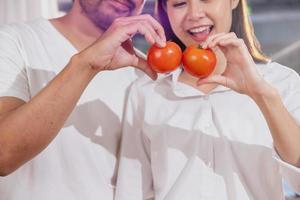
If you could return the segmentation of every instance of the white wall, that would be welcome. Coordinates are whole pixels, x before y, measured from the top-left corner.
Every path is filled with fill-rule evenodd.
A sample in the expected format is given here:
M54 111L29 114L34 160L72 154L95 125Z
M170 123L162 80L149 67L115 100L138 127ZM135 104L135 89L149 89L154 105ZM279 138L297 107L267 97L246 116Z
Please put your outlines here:
M25 21L34 19L42 17L47 18L51 18L59 16L60 14L58 11L58 5L57 0L0 0L0 24L6 23L10 23L18 21Z

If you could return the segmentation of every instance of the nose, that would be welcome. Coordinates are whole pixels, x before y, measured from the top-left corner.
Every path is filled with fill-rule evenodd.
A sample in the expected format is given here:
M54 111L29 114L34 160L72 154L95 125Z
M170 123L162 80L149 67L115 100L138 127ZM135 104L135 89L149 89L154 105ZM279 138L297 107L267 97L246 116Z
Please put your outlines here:
M187 15L188 20L195 21L196 21L204 17L205 15L204 8L203 10L204 6L201 2L202 1L196 0L191 0L191 2L189 8L188 17Z

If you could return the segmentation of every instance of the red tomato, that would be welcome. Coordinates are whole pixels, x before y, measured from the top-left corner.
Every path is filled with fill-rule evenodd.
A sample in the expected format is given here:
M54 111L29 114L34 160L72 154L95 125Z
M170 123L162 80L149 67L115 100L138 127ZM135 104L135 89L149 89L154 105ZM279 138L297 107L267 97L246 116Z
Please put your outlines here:
M155 71L159 73L168 73L176 69L180 65L182 56L182 52L181 49L176 43L168 41L167 43L166 41L166 46L162 48L156 46L155 44L151 46L151 47L148 52L147 61L149 66Z
M216 56L214 52L212 50L208 49L202 49L200 45L192 45L187 48L184 51L182 60L184 69L185 70L192 75L197 77L199 78L203 78L207 77L214 71L216 64Z

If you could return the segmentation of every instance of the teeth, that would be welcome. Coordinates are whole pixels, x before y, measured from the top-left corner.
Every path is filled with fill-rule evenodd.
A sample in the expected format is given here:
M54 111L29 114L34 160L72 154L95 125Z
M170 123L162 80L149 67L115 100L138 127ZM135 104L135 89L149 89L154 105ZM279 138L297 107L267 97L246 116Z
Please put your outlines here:
M209 30L209 26L205 27L201 27L188 30L192 33L197 33L207 31Z

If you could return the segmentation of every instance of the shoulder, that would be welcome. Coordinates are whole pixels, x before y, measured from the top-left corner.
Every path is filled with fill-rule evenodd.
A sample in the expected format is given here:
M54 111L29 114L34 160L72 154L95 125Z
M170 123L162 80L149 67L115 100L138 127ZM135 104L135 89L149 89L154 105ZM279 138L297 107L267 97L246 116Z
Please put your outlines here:
M44 27L46 27L47 21L46 19L39 19L37 20L36 20L28 22L21 22L10 24L8 24L0 26L0 37L3 38L8 38L17 41L25 41L29 39L29 40L35 36L38 29L43 26Z
M266 80L270 82L272 84L276 86L277 85L289 84L294 82L298 82L300 81L299 76L299 74L294 70L288 67L275 62L271 62L267 64L259 64L258 67L259 70L265 79Z
M15 63L22 60L21 57L24 58L23 53L24 45L22 37L24 37L23 28L21 28L25 25L22 23L17 23L13 24L5 25L0 26L0 51L1 61L8 58ZM2 64L1 67L3 67Z

